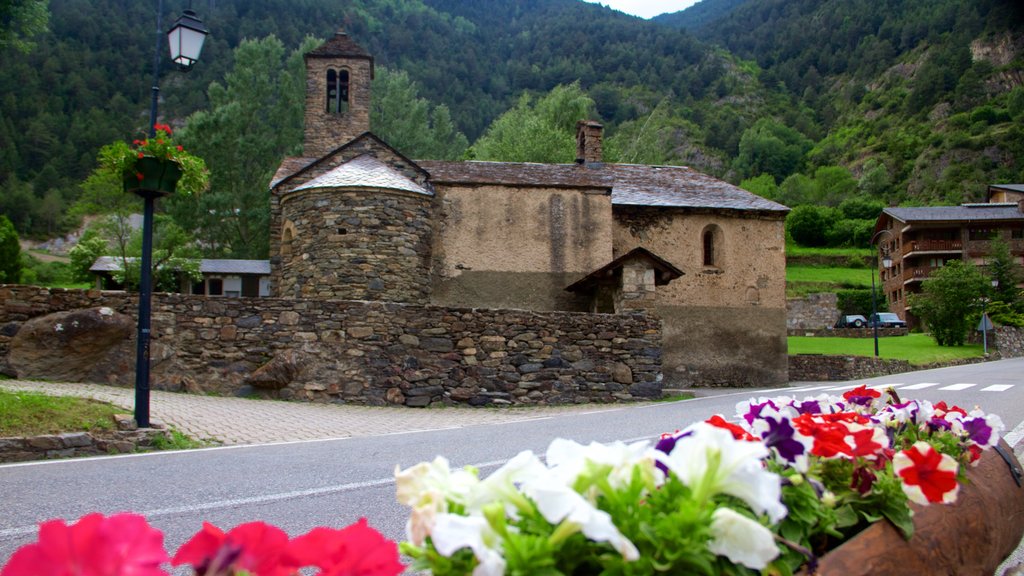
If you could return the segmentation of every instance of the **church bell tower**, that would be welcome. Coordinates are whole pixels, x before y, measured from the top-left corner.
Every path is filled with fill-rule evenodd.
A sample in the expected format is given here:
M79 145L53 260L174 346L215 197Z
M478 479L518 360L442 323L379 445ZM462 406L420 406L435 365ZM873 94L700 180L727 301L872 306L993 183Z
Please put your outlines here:
M340 30L329 40L319 47L304 55L306 70L306 87L304 156L318 158L370 130L370 106L371 82L373 78L373 57Z

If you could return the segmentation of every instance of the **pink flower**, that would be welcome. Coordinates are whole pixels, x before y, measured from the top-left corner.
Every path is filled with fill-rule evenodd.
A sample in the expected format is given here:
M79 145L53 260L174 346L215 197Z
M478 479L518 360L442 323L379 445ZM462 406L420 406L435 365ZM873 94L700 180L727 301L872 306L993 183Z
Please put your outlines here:
M368 525L365 518L361 518L358 522L340 530L320 527L292 540L285 554L285 558L297 567L316 566L321 570L320 576L394 576L399 574L406 568L399 561L397 546Z
M97 512L82 517L76 524L68 525L62 520L51 520L41 524L38 541L18 549L0 572L0 576L167 576L160 566L169 559L163 545L163 534L148 524L143 516L125 513L105 517Z
M902 481L903 490L911 501L924 505L937 502L950 503L955 501L959 488L957 477L958 463L949 455L941 454L926 442L918 441L908 449L895 454L893 458L893 469Z
M299 567L286 561L282 556L288 544L288 536L283 530L263 522L253 522L240 525L225 533L216 526L204 522L203 528L178 550L171 562L173 566L191 564L198 574L230 574L235 570L245 570L257 576L289 576Z

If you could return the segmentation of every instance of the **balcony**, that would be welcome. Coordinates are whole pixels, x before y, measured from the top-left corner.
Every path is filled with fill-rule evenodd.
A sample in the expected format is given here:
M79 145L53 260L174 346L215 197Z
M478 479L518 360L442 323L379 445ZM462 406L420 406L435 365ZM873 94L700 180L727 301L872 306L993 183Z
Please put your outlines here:
M963 244L962 240L941 240L923 239L921 240L909 240L904 242L902 253L904 257L914 253L960 253L963 249Z
M928 277L931 273L940 268L935 266L922 266L906 269L904 271L902 277L904 285L922 281Z

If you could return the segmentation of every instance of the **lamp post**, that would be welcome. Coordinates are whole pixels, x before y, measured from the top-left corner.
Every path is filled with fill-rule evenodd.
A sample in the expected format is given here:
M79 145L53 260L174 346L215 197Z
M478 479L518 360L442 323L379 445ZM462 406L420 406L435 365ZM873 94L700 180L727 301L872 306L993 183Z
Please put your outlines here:
M983 351L986 357L988 353L987 346L987 331L992 323L987 316L987 303L990 299L987 297L982 297L983 313L981 322L981 326L983 334ZM993 291L998 287L999 283L998 279L992 279L991 284Z
M151 306L152 290L152 236L155 193L148 191L142 191L138 194L144 198L143 229L143 239L139 291L139 308L136 363L135 394L135 419L138 427L149 428L150 363ZM198 59L207 31L193 11L188 8L166 34L172 59L182 71L188 71ZM160 48L163 37L162 24L163 0L158 0L156 20L156 42L153 64L153 80L148 137L154 137L157 118L159 88Z
M879 321L877 315L877 299L875 281L875 270L878 264L878 256L876 251L875 258L875 266L872 267L871 278L872 304L872 314L869 322L873 327L874 351L874 356L879 358L879 351L878 328ZM892 259L889 253L889 246L879 246L882 251L882 262L884 269L888 270L892 265ZM888 230L884 229L877 232L870 240L870 244L874 245L876 240L880 236L884 234L892 238L892 234Z

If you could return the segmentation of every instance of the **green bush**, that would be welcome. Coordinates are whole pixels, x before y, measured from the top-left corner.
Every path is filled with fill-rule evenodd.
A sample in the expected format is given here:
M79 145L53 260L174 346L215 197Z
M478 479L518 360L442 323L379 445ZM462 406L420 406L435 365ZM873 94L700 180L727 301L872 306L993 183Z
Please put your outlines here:
M856 247L869 245L874 230L875 220L861 219L843 219L835 222L829 229L826 234L826 241L828 246L833 247Z
M827 234L835 219L834 210L828 208L811 205L801 205L793 209L787 217L785 226L787 231L795 242L804 246L819 247L827 245Z
M872 310L871 289L852 289L837 291L837 305L842 315L859 314L866 317L870 315ZM888 310L887 303L885 296L880 287L876 286L877 309L882 310Z

